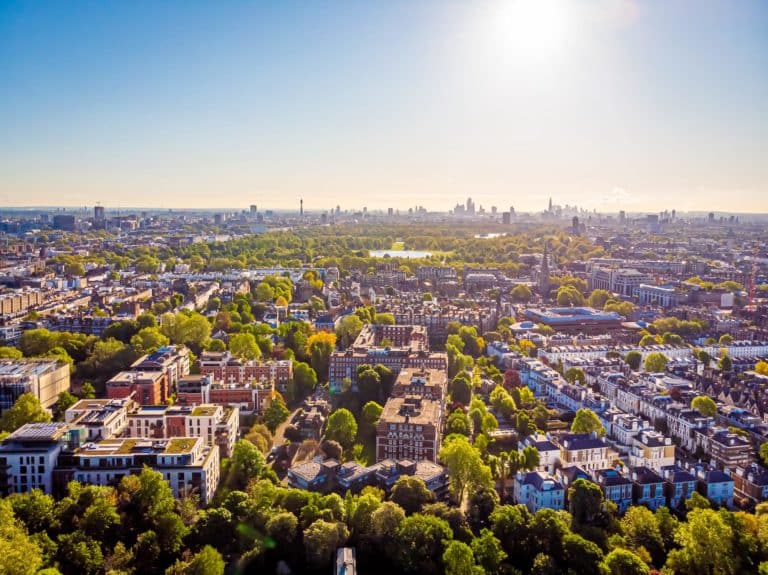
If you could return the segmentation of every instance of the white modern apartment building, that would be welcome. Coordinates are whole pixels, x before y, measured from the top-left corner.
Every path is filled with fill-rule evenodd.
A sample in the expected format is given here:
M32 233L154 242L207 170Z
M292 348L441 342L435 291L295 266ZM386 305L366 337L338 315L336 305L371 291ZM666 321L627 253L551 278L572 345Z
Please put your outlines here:
M24 425L5 438L0 446L0 494L22 493L34 489L39 489L48 494L54 493L53 472L57 465L59 456L63 450L75 447L84 440L85 430L66 423L30 423Z
M176 497L189 493L194 493L198 495L202 504L207 504L213 497L219 481L219 450L209 445L200 437L178 437L170 439L109 439L98 442L85 444L73 453L72 479L85 484L102 485L116 485L126 475L140 473L145 466L161 473L170 486Z

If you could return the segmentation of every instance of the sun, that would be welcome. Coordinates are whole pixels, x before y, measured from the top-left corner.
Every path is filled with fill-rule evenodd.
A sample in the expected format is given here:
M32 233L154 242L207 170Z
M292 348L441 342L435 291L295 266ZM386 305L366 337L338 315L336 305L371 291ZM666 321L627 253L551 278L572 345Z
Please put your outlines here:
M564 0L496 0L490 14L491 26L499 52L498 56L506 60L510 59L536 66L543 65L556 59L567 49L569 32L572 24L571 3Z

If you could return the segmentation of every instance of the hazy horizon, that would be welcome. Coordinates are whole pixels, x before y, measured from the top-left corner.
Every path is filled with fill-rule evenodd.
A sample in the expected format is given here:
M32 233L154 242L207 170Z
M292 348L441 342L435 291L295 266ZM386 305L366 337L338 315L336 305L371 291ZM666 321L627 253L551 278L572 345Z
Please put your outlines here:
M303 197L305 211L323 211L331 207L405 210L416 205L444 212L471 196L478 206L538 213L549 200L605 212L712 211L730 213L768 213L768 3L758 1L690 0L668 3L639 0L501 0L454 2L392 0L388 2L243 3L167 2L5 2L0 7L0 204L10 207L81 206L219 209L292 209Z

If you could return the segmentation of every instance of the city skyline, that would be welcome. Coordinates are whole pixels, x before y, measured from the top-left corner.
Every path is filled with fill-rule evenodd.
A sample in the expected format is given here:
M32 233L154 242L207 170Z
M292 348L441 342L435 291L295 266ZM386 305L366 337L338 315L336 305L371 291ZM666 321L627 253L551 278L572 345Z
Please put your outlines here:
M297 208L302 197L306 212L322 211L338 204L374 210L419 205L444 212L468 196L487 209L540 212L548 199L601 212L713 211L720 212L768 212L768 165L760 159L768 141L768 41L762 31L768 21L768 6L759 2L680 2L672 6L633 0L435 3L265 3L212 5L201 3L72 4L7 2L0 9L0 86L5 103L0 112L0 198L4 206L143 206L154 208L242 209L253 203L280 210Z

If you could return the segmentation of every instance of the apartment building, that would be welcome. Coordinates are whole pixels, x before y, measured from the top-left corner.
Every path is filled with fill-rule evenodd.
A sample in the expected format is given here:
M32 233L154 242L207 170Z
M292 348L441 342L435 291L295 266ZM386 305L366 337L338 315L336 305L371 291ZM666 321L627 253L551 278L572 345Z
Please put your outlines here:
M244 361L234 357L228 351L222 352L215 352L203 351L198 359L201 374L212 376L214 381L226 384L238 384L242 385L256 383L273 384L279 389L284 389L293 378L293 364L290 360L267 361L248 360Z
M398 375L394 384L391 395L394 397L403 397L409 395L419 396L425 399L441 401L443 400L447 392L448 379L446 371L433 369L419 368L404 368Z
M74 451L71 458L72 465L62 469L62 473L81 483L96 485L116 485L125 475L141 473L145 466L161 473L176 497L189 493L198 494L201 504L207 504L212 500L219 481L219 449L206 444L202 437L176 437L169 439L109 439L85 444Z
M357 366L364 364L382 364L397 374L404 368L415 368L447 371L448 363L446 353L430 353L427 330L423 326L403 325L366 325L356 340L347 350L335 352L331 355L329 369L329 385L332 393L340 393L342 381L349 379L355 387L357 376Z
M74 448L85 440L85 429L66 423L27 423L5 438L0 445L0 494L22 493L35 489L39 489L48 494L52 494L56 491L53 479L53 472L57 465L60 454L65 450Z
M166 439L176 437L200 437L209 445L219 446L221 457L230 457L239 432L239 410L235 407L210 404L203 404L192 407L188 406L142 406L128 414L125 436L130 438L153 439Z
M190 373L190 350L184 346L167 345L160 348L154 352L141 357L132 364L131 369L135 371L148 372L165 372L168 384L170 390L175 391L180 378L184 377Z
M122 371L111 378L106 384L107 398L113 399L133 397L136 402L143 405L165 405L169 396L168 377L166 371Z
M125 430L128 424L128 414L138 405L129 397L112 399L82 399L65 411L65 422L82 427L86 430L87 441L97 441L108 438L119 437Z
M377 426L376 451L378 462L387 459L403 459L436 461L440 443L443 421L443 410L442 401L426 399L419 396L409 395L402 397L391 397L385 405Z
M25 393L31 393L39 400L43 408L49 409L57 402L59 393L70 390L70 365L50 359L33 359L11 360L0 360L0 414L11 407L20 396Z

